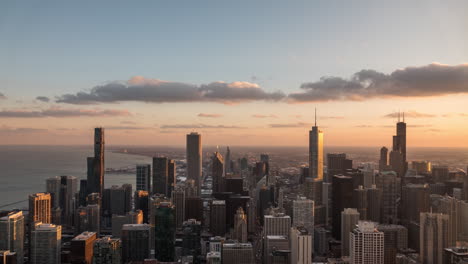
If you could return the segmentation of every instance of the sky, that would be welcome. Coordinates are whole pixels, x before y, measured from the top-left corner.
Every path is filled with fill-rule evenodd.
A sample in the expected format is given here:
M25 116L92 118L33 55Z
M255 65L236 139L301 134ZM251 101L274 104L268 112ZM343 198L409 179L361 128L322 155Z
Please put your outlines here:
M468 1L242 1L32 1L0 1L0 144L91 144L94 126L105 127L107 145L184 145L187 132L196 131L202 133L204 145L221 145L307 146L308 132L314 122L314 109L317 108L317 123L324 133L325 144L331 146L390 146L398 111L404 112L408 128L408 146L468 147Z

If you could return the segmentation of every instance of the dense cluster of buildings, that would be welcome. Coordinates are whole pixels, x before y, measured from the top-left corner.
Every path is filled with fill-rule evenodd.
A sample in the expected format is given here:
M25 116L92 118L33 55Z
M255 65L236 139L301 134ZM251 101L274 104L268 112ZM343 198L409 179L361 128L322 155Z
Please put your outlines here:
M203 159L201 134L193 132L186 136L186 181L178 181L176 161L168 157L154 157L151 164L136 164L136 185L127 184L105 188L104 129L95 128L94 157L87 157L87 179L81 179L71 176L50 177L46 180L45 192L29 195L29 210L15 210L0 212L0 264L111 263L206 263L210 264L227 263L301 264L312 263L393 264L445 264L468 263L468 176L463 171L451 171L447 166L433 165L427 161L413 161L410 168L407 158L406 125L404 121L398 121L391 151L382 146L378 168L369 165L356 167L345 153L329 153L324 157L323 146L324 134L315 123L309 133L309 166L301 168L300 175L283 175L276 170L274 163L266 153L254 161L241 157L236 160L228 147L224 156L218 151Z

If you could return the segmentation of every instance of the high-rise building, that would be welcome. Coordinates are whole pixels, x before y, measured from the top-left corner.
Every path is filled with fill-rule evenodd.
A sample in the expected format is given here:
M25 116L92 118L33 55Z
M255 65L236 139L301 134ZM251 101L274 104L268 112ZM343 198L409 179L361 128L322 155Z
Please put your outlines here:
M110 236L105 236L105 237L95 240L94 247L93 264L122 264L121 253L121 243L120 239L111 238Z
M359 221L360 217L360 213L354 208L346 208L342 211L341 216L341 224L342 256L350 256L350 247L349 240L351 232L355 229Z
M138 164L136 167L136 190L138 191L142 190L143 191L151 192L151 165L149 164Z
M400 121L400 115L398 118L398 122L396 126L396 134L393 138L393 143L392 150L390 154L390 165L391 169L397 173L399 177L404 177L408 167L406 159L406 124L404 121L404 112L403 114L403 122Z
M135 210L141 210L143 214L143 223L149 223L149 195L148 191L144 191L140 190L135 192L134 199Z
M7 214L6 216L0 217L0 250L8 250L16 253L16 263L21 264L23 263L24 253L24 235L25 237L24 228L24 217L22 211L15 211Z
M376 224L372 222L360 221L359 220L358 227L351 232L349 241L350 245L350 264L384 264L384 233L377 230L376 228Z
M79 234L86 231L90 231L94 232L98 234L100 233L100 223L101 217L100 206L97 204L90 204L85 207L79 207L76 211L74 224L75 234Z
M353 190L353 208L357 209L360 215L360 220L367 220L368 218L367 214L368 208L367 189L366 189L361 185L359 185L358 188Z
M429 188L427 184L407 184L402 188L401 209L401 224L408 228L409 234L409 247L413 249L420 250L419 238L420 228L420 221L419 217L421 212L428 212L430 209Z
M388 168L388 150L385 146L380 149L379 170L382 172L382 171L386 171Z
M449 170L448 166L443 166L437 165L439 166L433 166L432 169L432 178L434 182L438 182L442 183L449 180Z
M212 160L212 178L213 182L212 187L212 192L215 193L223 192L225 190L224 186L225 180L224 176L225 174L224 164L225 166L224 160L222 156L219 152L215 152L213 155Z
M7 250L0 250L0 264L14 264L18 263L17 260L18 257L16 252L14 252Z
M311 233L307 230L303 228L299 227L292 227L290 234L290 247L291 253L290 260L291 258L290 264L308 264L312 263L313 239Z
M161 194L166 195L168 184L168 158L166 157L153 157L153 193L156 194Z
M264 218L264 235L267 236L288 236L290 231L291 223L291 217L282 213L275 213L277 214L269 215L265 215Z
M95 128L94 141L94 157L88 157L87 160L88 169L87 172L87 182L88 194L93 193L99 193L102 198L104 190L104 176L105 172L104 157L105 148L104 133L104 128Z
M251 243L225 242L227 243L222 244L222 249L221 253L222 263L225 264L251 264L255 263L254 254L254 249Z
M61 226L50 224L44 224L38 223L33 226L31 231L30 258L30 264L57 264L61 263L61 243L62 231Z
M75 263L90 264L92 263L93 255L93 244L97 237L95 232L84 232L71 240L71 263Z
M468 204L465 202L457 199L453 197L447 195L443 196L439 195L431 195L431 207L435 213L440 213L445 214L449 216L449 229L448 234L449 238L449 242L448 246L452 247L456 246L457 241L468 241L464 236L465 230L468 230L468 213Z
M399 250L408 248L408 230L406 227L399 225L391 225L381 224L376 228L380 231L384 233L384 264L396 264L396 256Z
M380 173L376 175L375 179L376 187L380 190L382 190L381 220L380 222L387 224L397 223L398 215L398 211L397 202L400 197L401 185L401 180L394 171L386 171Z
M122 263L127 263L131 261L142 261L150 257L150 233L151 229L148 224L127 224L122 227Z
M120 238L123 226L127 224L143 224L143 213L140 209L135 211L126 212L128 213L125 215L112 215L112 236L115 237Z
M418 175L422 174L425 175L429 175L431 172L431 162L429 161L412 161L412 168L416 173Z
M121 186L113 185L110 189L110 213L112 214L123 215L127 212L131 210L132 185L130 184L124 184Z
M172 202L175 208L175 222L176 228L181 228L183 223L185 220L185 193L183 189L179 188L174 190L172 197Z
M316 123L316 116L315 119L315 124L309 132L309 177L313 178L317 178L323 181L323 133L318 127Z
M167 262L174 261L174 252L175 230L175 211L174 207L171 202L161 202L157 208L155 214L155 254L155 258L163 262Z
M289 233L287 236L273 235L269 235L264 238L264 242L263 261L264 264L288 264L289 262L290 247L289 242Z
M191 179L195 181L195 184L197 188L197 195L201 195L201 189L202 167L202 146L201 135L195 132L191 132L193 133L187 134L186 143L186 148L187 170L187 179Z
M243 207L239 207L236 213L234 220L234 225L233 236L238 242L245 243L247 242L247 228L248 230L247 216L242 208Z
M382 191L381 189L377 189L376 185L372 185L371 188L367 189L367 219L370 221L376 222L380 222L381 221L381 217L382 195Z
M466 247L452 247L448 248L444 248L444 263L447 264L454 264L467 263L468 259L468 248Z
M215 200L211 202L210 225L210 229L211 233L215 236L224 236L226 233L226 202L223 200Z
M444 264L443 257L444 249L448 247L449 241L449 216L444 214L439 214L430 212L420 213L420 259L423 263L440 264Z
M348 176L338 175L333 176L332 185L332 233L334 238L341 241L341 212L346 208L352 208L352 198L353 182L353 178Z
M231 152L229 147L228 145L225 156L226 157L225 162L225 173L231 173L232 171L231 156Z
M177 178L176 168L176 164L175 160L171 159L168 159L168 180L166 194L167 197L172 197L172 193L174 190L176 186Z
M51 206L52 202L51 199L51 195L48 193L34 193L36 194L29 195L29 223L31 223L39 221L43 223L51 223Z
M312 235L313 234L314 224L314 201L309 199L307 199L304 197L298 197L297 199L293 201L293 221L292 225L295 227L302 227L306 228L308 232Z
M51 197L51 206L52 210L60 214L58 219L56 218L54 223L60 223L67 226L72 226L73 222L73 218L74 210L76 206L76 194L78 189L77 182L77 178L73 176L57 176L46 179L46 192L50 193Z
M327 182L331 182L333 176L338 175L344 175L347 169L352 169L352 160L348 159L345 153L328 153L327 156Z

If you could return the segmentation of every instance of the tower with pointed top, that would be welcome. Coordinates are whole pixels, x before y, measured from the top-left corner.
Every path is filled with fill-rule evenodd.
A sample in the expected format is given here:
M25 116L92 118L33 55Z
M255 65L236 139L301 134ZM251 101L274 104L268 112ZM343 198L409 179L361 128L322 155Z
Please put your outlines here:
M393 145L392 150L390 154L390 164L393 170L397 172L400 177L404 177L407 170L406 151L406 125L404 116L403 112L403 119L401 122L401 114L399 111L398 116L398 121L396 127L396 134L393 138Z
M317 120L316 109L315 110L315 120L314 125L309 132L309 177L321 180L323 180L323 132L318 128L317 124Z

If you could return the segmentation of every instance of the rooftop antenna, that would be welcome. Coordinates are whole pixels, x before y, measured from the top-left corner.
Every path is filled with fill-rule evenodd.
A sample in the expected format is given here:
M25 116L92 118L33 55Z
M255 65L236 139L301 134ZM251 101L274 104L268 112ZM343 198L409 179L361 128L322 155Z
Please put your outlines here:
M405 113L403 111L403 124L405 121Z
M317 125L317 112L315 107L315 128Z
M400 121L400 110L398 110L398 124Z

